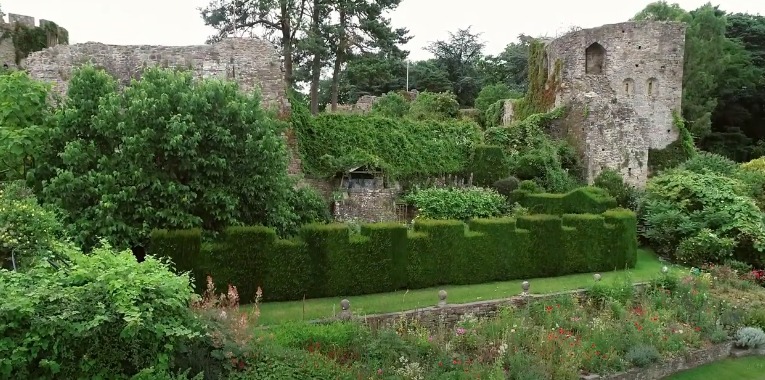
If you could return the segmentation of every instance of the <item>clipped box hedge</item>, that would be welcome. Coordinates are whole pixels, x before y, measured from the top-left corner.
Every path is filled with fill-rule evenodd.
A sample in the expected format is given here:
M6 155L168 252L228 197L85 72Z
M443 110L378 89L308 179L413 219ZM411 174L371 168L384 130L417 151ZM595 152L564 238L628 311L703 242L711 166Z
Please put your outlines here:
M227 230L216 243L202 245L199 232L161 230L153 232L150 254L171 257L181 270L191 270L198 280L210 274L219 285L230 283L238 287L242 302L251 302L258 287L262 287L265 300L292 300L321 297L339 297L429 287L448 284L470 284L622 269L635 266L637 248L636 217L630 210L615 209L599 214L532 215L517 218L478 219L465 223L448 220L418 220L412 232L401 224L383 223L364 225L360 235L351 235L348 226L341 224L305 225L298 240L280 240L272 229L261 227L234 227Z
M609 210L617 207L617 201L604 190L594 187L587 186L575 189L565 194L549 193L531 193L520 189L512 191L509 200L512 202L517 202L522 206L528 208L531 213L536 214L548 214L552 215L575 214L601 214Z

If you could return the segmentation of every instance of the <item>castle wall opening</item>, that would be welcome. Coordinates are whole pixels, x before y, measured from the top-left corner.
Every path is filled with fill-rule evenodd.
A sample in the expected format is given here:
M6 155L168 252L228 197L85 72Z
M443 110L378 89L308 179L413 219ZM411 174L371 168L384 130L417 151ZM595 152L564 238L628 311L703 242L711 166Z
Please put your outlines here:
M589 46L585 50L585 73L592 75L604 75L605 73L606 49L596 41Z

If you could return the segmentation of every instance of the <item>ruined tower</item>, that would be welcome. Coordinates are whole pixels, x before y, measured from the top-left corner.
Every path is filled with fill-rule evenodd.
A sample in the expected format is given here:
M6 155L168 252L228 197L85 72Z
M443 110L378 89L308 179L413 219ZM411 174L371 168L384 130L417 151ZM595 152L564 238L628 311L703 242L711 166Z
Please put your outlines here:
M586 171L585 177L589 183L605 168L617 169L628 183L642 188L648 179L648 149L662 149L678 139L679 131L673 122L673 113L681 113L682 86L685 38L685 24L672 22L641 21L606 25L596 28L574 31L549 42L545 49L549 77L556 75L558 85L555 91L555 106L569 106L564 120L557 127L559 136L573 142L582 157Z
M36 24L34 17L24 15L12 14L8 14L8 22L5 21L5 15L0 11L0 65L9 68L16 68L24 59L28 49L42 48L46 46L18 46L14 45L14 35L21 33L33 34L36 33L45 33L47 39L44 44L48 47L68 43L68 31L52 22L44 19L39 19L39 25ZM31 39L25 37L25 41Z

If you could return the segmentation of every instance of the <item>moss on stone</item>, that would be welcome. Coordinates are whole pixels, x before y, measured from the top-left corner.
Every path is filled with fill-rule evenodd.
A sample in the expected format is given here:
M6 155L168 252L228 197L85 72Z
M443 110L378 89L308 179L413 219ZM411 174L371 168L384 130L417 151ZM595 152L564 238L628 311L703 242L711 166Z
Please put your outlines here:
M549 72L544 42L536 40L531 43L529 50L528 66L529 70L529 87L525 96L514 103L514 118L517 120L522 120L531 115L545 113L552 109L555 103L556 94L560 86L561 78L562 61L557 58L554 64L552 76Z

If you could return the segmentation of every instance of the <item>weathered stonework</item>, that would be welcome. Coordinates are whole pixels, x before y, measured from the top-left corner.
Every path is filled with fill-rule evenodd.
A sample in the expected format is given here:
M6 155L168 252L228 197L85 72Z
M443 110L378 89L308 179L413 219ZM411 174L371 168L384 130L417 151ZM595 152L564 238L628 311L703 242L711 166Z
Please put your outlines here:
M648 149L663 149L679 138L679 132L673 123L673 112L680 112L681 106L685 35L685 24L672 22L641 21L607 25L596 28L575 31L549 42L545 48L548 75L553 75L553 64L561 61L560 85L556 92L555 106L568 106L567 117L560 124L559 134L575 144L584 161L587 179L590 184L603 169L610 168L620 171L626 182L641 188L645 185L648 175Z
M52 22L41 18L38 25L35 22L35 18L30 16L9 13L7 23L2 12L0 12L0 65L10 68L17 68L16 59L16 47L14 46L11 34L17 25L32 28L37 26L42 27ZM48 46L53 46L59 44L58 36L49 36L47 42ZM59 35L69 34L66 29L59 27Z
M280 114L288 113L290 108L286 96L286 87L279 53L276 48L267 41L255 38L227 38L215 44L187 46L137 46L109 45L93 42L70 45L60 45L33 53L25 60L24 66L33 78L54 83L54 91L64 94L73 69L87 63L91 63L111 73L124 85L139 77L142 71L149 66L160 66L192 70L197 78L218 77L236 81L244 91L260 88L265 106L276 107Z
M399 192L394 189L362 189L360 190L349 190L343 193L342 199L334 201L334 219L339 222L358 220L368 223L383 222L396 220L395 205L395 200Z
M370 95L364 95L359 98L355 104L337 104L335 112L354 113L368 113L372 107L381 97ZM409 91L400 92L407 100L412 101L417 97L418 91L416 90ZM331 112L331 104L327 104L325 107L325 112Z

